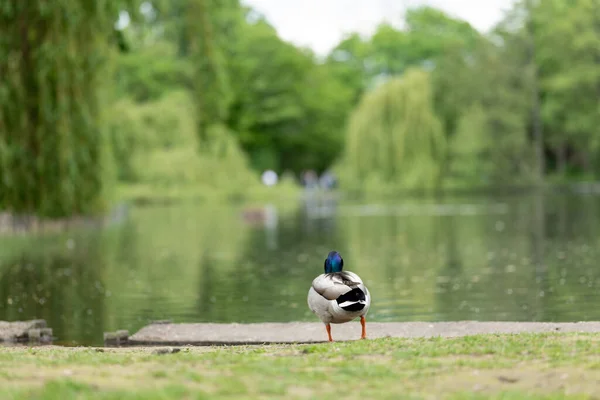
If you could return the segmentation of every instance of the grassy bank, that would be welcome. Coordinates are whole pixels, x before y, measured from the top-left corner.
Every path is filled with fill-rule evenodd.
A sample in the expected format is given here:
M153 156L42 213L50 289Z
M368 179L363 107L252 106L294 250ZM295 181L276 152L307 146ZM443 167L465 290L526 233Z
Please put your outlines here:
M96 399L151 399L176 398L213 399L236 398L240 399L277 398L283 399L324 398L362 399L433 398L549 398L589 398L600 391L600 336L577 334L525 334L521 335L495 335L449 339L382 339L330 344L252 347L184 348L173 354L156 354L153 348L126 349L44 348L0 348L0 399L42 398L47 399L91 398Z

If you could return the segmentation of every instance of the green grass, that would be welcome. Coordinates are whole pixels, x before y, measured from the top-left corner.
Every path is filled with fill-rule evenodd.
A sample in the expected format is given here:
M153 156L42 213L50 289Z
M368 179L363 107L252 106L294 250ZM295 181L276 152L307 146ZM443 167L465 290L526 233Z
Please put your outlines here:
M0 399L71 399L80 398L103 399L263 399L267 398L284 399L358 399L439 398L462 399L496 398L509 399L531 398L536 399L589 398L600 391L600 335L576 334L521 334L476 336L451 339L381 339L328 344L231 347L185 347L175 354L153 354L153 348L107 349L40 347L34 348L0 348Z

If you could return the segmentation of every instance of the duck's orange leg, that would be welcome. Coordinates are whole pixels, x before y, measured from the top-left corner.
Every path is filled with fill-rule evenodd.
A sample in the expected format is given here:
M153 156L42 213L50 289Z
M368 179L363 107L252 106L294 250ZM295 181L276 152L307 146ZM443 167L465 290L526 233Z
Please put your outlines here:
M329 323L327 325L326 323L326 328L328 335L328 339L330 342L334 342L333 341L331 334L331 327Z
M366 339L366 320L364 316L361 316L360 322L361 321L362 330L361 339Z

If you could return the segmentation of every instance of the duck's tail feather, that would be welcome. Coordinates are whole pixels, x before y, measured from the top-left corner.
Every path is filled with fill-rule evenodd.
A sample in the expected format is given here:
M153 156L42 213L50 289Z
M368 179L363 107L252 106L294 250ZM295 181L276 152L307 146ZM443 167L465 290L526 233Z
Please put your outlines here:
M359 287L355 287L355 288L348 292L338 297L336 300L337 303L343 310L353 312L362 310L366 305L366 296L364 292Z

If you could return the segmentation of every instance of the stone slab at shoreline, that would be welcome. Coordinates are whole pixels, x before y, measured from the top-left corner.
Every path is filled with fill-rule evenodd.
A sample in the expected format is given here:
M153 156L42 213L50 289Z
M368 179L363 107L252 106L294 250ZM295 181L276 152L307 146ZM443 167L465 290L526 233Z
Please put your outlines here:
M25 343L51 343L53 339L53 334L52 329L48 327L45 320L30 320L28 321L18 321L12 322L4 321L0 321L0 344Z
M163 321L147 325L134 334L129 336L127 331L119 331L115 334L105 333L105 345L145 346L224 345L273 344L298 343L318 343L327 341L327 335L323 324L318 322L266 323L241 324L195 323L172 323ZM371 339L386 337L415 338L420 337L453 337L484 334L506 334L556 332L600 333L600 322L552 323L528 322L492 322L460 321L458 322L434 322L367 323L367 336ZM332 335L335 341L344 341L360 339L361 327L357 321L339 325L332 325Z

